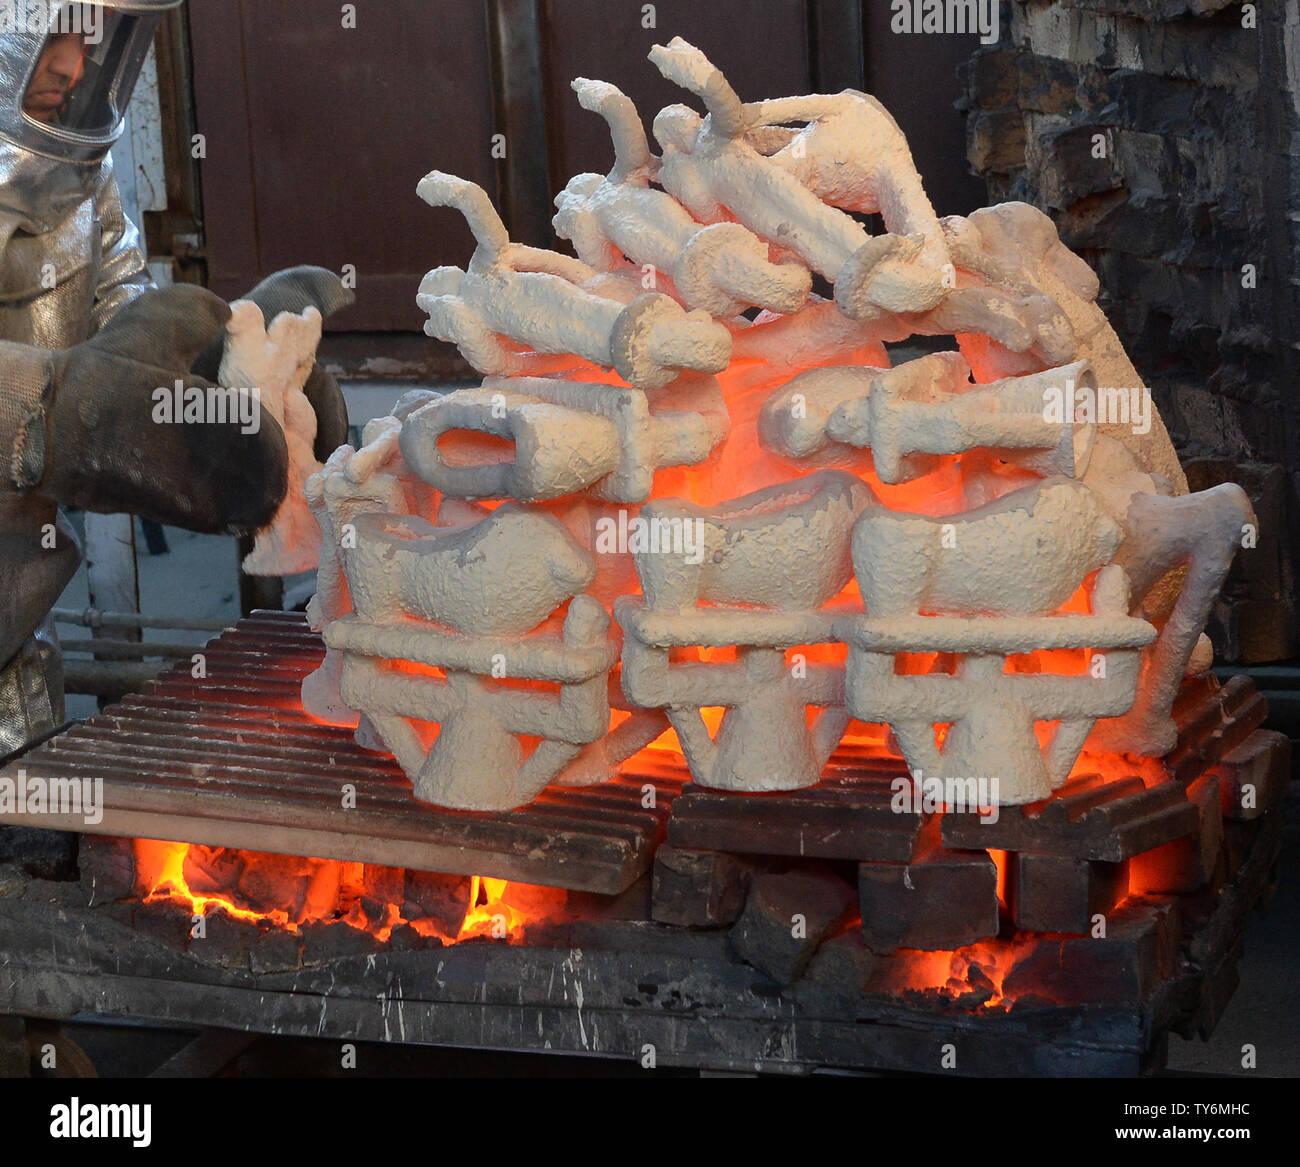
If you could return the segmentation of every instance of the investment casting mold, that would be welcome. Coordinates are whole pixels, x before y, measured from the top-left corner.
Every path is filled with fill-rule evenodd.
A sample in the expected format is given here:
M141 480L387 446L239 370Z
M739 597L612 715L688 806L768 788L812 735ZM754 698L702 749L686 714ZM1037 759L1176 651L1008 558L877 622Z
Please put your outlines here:
M257 394L257 425L262 411L274 418L284 433L289 454L288 489L284 500L269 526L256 534L254 547L241 564L246 574L284 576L316 569L321 545L321 530L309 506L304 489L308 478L322 468L313 451L317 428L316 414L304 391L322 334L322 314L310 306L299 315L284 311L267 324L259 307L249 300L233 303L217 383Z
M303 691L314 715L355 726L362 743L393 752L424 800L461 809L500 809L524 804L548 785L602 782L670 726L696 783L735 791L813 786L845 735L899 749L912 770L937 777L995 779L1000 803L1042 800L1102 750L1158 759L1175 743L1171 707L1184 676L1210 665L1202 627L1253 515L1243 491L1230 485L1191 495L1161 419L1096 301L1098 281L1039 210L1017 202L941 219L928 200L901 130L877 100L857 91L744 103L701 51L678 38L649 54L656 68L705 107L669 106L654 119L655 155L631 99L605 81L575 80L578 102L606 120L616 149L610 173L577 175L556 198L555 226L578 258L514 243L481 188L435 170L418 185L420 198L461 211L478 242L468 267L431 270L418 289L428 334L453 342L485 378L479 388L410 395L310 478L306 495L323 534L319 592L309 611L329 650ZM884 344L950 334L960 348L892 365ZM1120 389L1144 409L1144 421L1107 414ZM873 238L851 213L881 213L886 232ZM834 287L829 301L811 292L814 274Z

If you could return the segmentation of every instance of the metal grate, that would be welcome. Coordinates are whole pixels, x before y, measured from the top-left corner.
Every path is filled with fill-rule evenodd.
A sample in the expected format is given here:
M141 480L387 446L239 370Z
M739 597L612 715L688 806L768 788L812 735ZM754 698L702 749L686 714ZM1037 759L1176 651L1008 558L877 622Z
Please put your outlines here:
M462 874L474 874L608 894L622 892L648 869L685 772L652 763L601 787L549 790L528 806L511 812L477 813L439 809L415 800L409 782L393 758L364 750L354 742L351 730L318 722L302 711L300 682L323 660L324 646L299 613L258 612L204 647L206 677L193 679L190 661L180 663L143 689L10 763L0 776L103 780L103 821L89 826L81 815L0 815L0 821L119 836L163 839ZM355 786L355 809L343 809L343 785ZM654 808L643 807L645 783L655 786Z

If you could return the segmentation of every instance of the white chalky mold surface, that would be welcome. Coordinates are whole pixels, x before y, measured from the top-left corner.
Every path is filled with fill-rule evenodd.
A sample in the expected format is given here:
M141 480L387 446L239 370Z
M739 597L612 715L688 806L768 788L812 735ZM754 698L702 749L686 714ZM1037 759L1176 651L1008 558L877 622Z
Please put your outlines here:
M242 569L250 575L291 575L317 568L322 532L303 492L307 479L321 469L313 451L317 428L315 413L303 390L312 371L322 331L322 318L317 308L307 307L301 315L283 312L267 324L258 305L246 300L233 303L217 382L222 386L257 395L258 410L273 418L284 432L289 454L288 493L269 526L256 534L254 550L243 560Z
M631 99L607 81L576 79L576 101L607 123L616 151L610 173L576 175L556 197L555 229L577 256L514 244L482 189L436 170L418 184L421 199L460 210L478 242L468 267L430 270L417 292L430 335L452 342L485 379L475 388L408 396L311 476L304 492L321 532L320 590L308 613L327 643L327 659L303 686L306 708L394 754L423 800L465 810L522 806L548 785L606 782L639 749L679 748L696 784L744 792L814 786L845 736L893 750L927 777L985 779L1007 805L1047 798L1096 750L1157 758L1173 745L1172 703L1187 672L1209 667L1203 627L1252 512L1234 485L1191 495L1161 420L1097 303L1098 280L1036 208L1016 202L939 219L896 122L874 97L854 92L743 101L701 51L677 37L649 57L684 99L654 117L655 152ZM885 344L955 334L960 348L892 365ZM853 215L880 212L887 231L873 238ZM810 292L815 274L834 288L829 300ZM1115 417L1121 399L1143 413Z

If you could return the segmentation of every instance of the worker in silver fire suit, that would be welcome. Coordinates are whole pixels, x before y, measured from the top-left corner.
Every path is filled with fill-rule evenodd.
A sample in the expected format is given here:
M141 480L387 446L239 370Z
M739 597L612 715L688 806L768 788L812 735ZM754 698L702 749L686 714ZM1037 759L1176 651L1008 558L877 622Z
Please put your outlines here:
M105 513L125 512L202 532L245 533L267 524L286 494L288 457L283 431L265 412L255 434L237 421L163 426L152 422L153 389L183 382L207 388L218 373L228 306L196 285L153 288L135 228L123 215L108 150L123 130L123 114L162 13L182 0L134 0L116 4L5 0L0 28L0 758L18 750L63 721L63 673L48 611L80 565L80 545L59 504ZM314 304L326 315L352 300L336 277L320 268L297 268L271 276L249 294L270 321L277 312ZM346 438L346 416L336 384L318 368L306 386L318 417L317 451L322 458Z

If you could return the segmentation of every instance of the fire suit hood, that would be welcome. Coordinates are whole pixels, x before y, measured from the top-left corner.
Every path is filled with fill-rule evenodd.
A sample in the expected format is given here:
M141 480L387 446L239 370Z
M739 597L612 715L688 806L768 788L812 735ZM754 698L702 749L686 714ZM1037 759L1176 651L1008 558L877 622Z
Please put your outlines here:
M37 235L53 229L77 205L93 192L104 156L123 131L123 115L163 12L178 6L183 0L132 0L111 4L65 0L7 0L0 8L0 245L17 229Z

